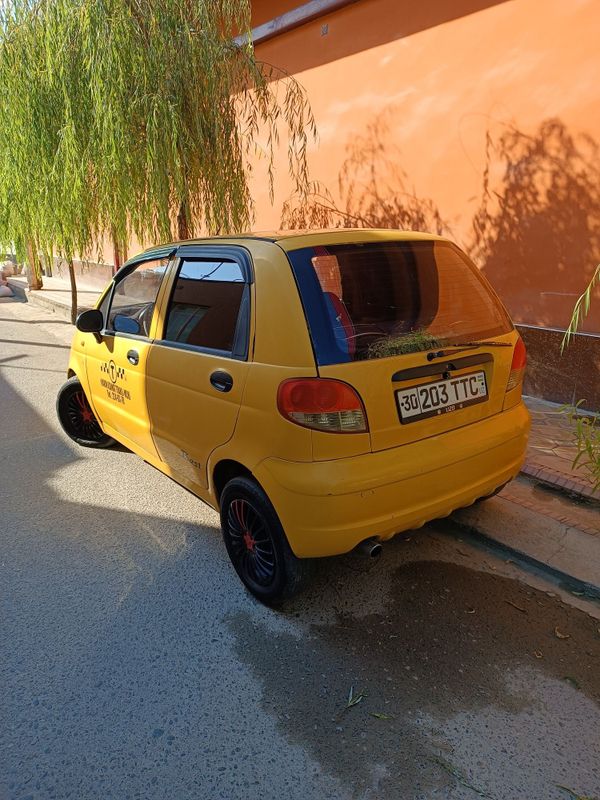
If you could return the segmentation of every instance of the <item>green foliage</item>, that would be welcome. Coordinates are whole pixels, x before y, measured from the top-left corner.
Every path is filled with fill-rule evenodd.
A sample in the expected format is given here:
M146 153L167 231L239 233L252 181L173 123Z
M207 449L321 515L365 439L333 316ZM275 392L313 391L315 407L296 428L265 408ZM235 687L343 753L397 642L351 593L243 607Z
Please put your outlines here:
M368 358L373 359L424 351L435 348L441 347L441 342L435 337L423 330L416 330L401 335L384 337L370 344L368 350Z
M600 491L600 428L599 417L595 415L585 415L580 413L578 408L582 401L576 405L565 409L571 424L577 450L577 455L572 465L574 470L580 469L584 471L592 484L592 492Z
M563 352L565 347L569 344L571 338L578 329L581 321L589 312L593 291L596 285L600 285L600 265L598 265L587 288L584 292L578 299L575 305L570 323L565 332L561 345L561 352Z
M316 129L304 91L295 80L256 60L251 44L235 44L235 35L247 36L250 28L250 0L9 0L0 4L0 211L0 241L15 243L21 253L33 235L38 249L69 254L89 252L104 233L123 244L134 234L141 240L172 240L175 219L183 220L189 236L203 228L215 233L247 229L252 220L252 201L249 190L250 161L260 155L272 193L275 155L282 127L288 135L288 167L299 192L307 185L306 146Z
M573 463L573 469L582 469L586 471L592 483L592 491L597 493L600 489L600 426L597 416L583 416L577 413L581 400L577 405L566 409L573 429L577 451L577 455ZM598 265L586 290L578 299L575 305L570 323L564 335L561 346L561 353L568 345L572 336L578 329L582 318L586 316L589 311L593 291L596 285L600 285L600 265Z

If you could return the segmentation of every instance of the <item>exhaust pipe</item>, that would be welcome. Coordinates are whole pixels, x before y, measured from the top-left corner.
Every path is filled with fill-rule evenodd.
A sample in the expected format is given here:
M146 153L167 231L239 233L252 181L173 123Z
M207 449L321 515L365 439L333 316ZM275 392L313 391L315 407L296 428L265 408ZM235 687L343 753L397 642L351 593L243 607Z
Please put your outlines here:
M359 544L356 549L363 553L367 558L376 559L381 556L382 550L382 544L374 538L369 538Z

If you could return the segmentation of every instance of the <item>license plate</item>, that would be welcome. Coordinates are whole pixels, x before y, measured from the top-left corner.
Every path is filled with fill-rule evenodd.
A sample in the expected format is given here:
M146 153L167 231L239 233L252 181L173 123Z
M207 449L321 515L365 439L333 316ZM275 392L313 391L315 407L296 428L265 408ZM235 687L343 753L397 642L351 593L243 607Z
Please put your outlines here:
M488 398L485 373L481 371L460 376L433 382L410 388L396 391L396 396L401 423L408 423L429 417L438 416L458 410L477 403L484 402Z

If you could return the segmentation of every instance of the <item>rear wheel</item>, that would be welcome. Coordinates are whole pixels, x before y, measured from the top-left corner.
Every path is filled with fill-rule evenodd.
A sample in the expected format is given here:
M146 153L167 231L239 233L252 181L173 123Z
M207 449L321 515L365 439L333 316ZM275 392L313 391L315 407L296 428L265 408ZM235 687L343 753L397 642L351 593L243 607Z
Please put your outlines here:
M278 605L298 593L308 576L309 562L297 558L292 552L278 517L266 494L254 480L240 476L229 481L223 490L221 497L221 523L224 541L230 559L239 577L250 592L263 603L273 606Z
M62 427L65 432L70 438L81 446L103 448L113 445L116 441L103 432L91 408L79 379L75 375L63 385L59 391L56 403L57 414Z

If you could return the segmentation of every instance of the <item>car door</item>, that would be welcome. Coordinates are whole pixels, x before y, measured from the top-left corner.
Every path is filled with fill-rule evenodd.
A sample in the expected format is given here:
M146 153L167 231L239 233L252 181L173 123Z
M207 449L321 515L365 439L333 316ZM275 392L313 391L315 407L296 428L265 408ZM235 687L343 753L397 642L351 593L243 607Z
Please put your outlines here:
M97 340L91 335L86 336L86 368L92 405L106 432L143 456L158 457L152 437L146 399L146 363L155 324L155 313L168 260L167 256L160 253L127 265L118 273L100 306L104 319L104 328Z
M248 252L241 247L186 245L177 250L174 279L164 302L166 309L156 338L150 348L147 364L147 401L155 445L162 460L183 480L203 488L208 486L207 463L212 450L229 440L234 432L247 375L250 334L250 310L252 267Z

